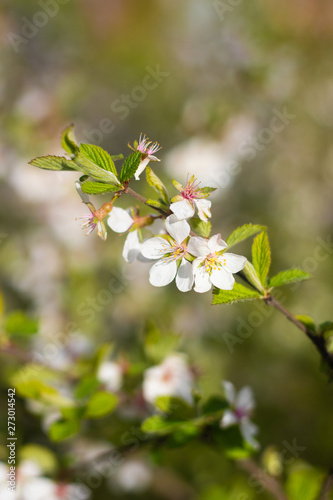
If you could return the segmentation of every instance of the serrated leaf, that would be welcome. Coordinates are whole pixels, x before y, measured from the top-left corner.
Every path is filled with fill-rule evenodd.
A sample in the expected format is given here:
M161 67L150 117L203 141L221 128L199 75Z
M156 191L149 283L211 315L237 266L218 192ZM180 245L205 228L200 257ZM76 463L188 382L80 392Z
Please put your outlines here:
M269 286L272 287L277 287L295 282L306 280L312 278L309 274L304 271L297 269L289 269L291 270L282 271L280 272L269 280Z
M80 429L80 422L76 420L59 420L51 425L49 432L50 439L56 442L64 440L69 438L78 433Z
M72 161L74 160L69 160L64 157L55 156L49 155L51 156L44 156L36 158L30 161L29 164L44 169L48 170L61 171L72 171L79 170L78 166Z
M118 403L118 397L114 394L104 391L99 391L92 396L87 405L85 415L88 418L101 418L112 412L116 407Z
M104 150L100 147L95 145L86 144L82 143L80 146L80 151L86 158L90 160L98 166L107 171L112 172L117 179L118 174L113 161L110 155Z
M255 238L252 247L252 259L254 268L256 271L260 280L261 284L265 287L268 274L271 262L271 255L269 242L268 237L266 231L263 231Z
M5 327L6 333L10 335L27 336L33 335L37 333L39 328L39 325L37 320L30 318L20 311L15 311L6 317L5 323Z
M316 500L319 496L321 489L324 477L321 472L316 470L309 467L303 467L305 468L298 469L292 472L289 476L286 483L286 492L288 496L289 500Z
M232 232L227 239L226 242L229 248L243 241L253 235L257 233L266 229L266 227L261 225L246 224L244 225L239 227Z
M213 294L213 305L222 304L228 304L240 301L253 300L261 297L260 293L254 290L251 290L236 282L232 290L222 290L214 287Z
M120 184L117 178L113 173L102 168L97 165L91 160L87 158L79 152L73 161L76 165L78 170L81 170L83 173L92 177L98 181L109 183L113 185L120 186Z
M83 192L87 194L101 194L109 192L113 192L118 191L120 187L108 184L96 182L87 181L83 183L82 182L81 187Z
M137 170L141 161L141 153L137 151L135 151L126 158L122 166L119 178L121 182L124 182L129 180L133 177Z
M201 195L206 198L207 197L218 188L207 187L203 187L198 190Z
M169 197L168 192L162 181L159 178L152 170L150 167L146 167L146 178L149 185L157 192L161 195L165 203L168 204L169 202Z
M72 124L69 126L63 131L61 141L61 145L66 152L71 155L75 155L77 152L79 148L74 135L74 125Z
M316 333L316 328L315 324L313 320L310 316L306 315L295 315L296 319L304 325L308 329L314 333Z
M333 331L333 322L331 321L327 321L320 323L319 328L319 333L322 334L327 333L325 332Z
M206 238L208 238L211 232L212 226L210 222L209 221L205 222L203 221L199 218L193 218L190 220L190 224L193 231L201 237Z
M164 202L156 200L150 199L149 198L146 202L146 205L151 206L149 207L155 208L160 210L164 210L164 211L168 209L168 208L164 203Z

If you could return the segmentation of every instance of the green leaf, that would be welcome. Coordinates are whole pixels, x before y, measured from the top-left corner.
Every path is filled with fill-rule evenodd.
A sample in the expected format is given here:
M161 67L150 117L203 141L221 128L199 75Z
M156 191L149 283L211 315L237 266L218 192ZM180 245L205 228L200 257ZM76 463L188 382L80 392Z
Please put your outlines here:
M122 166L119 178L121 182L124 182L129 180L133 177L137 170L141 161L141 154L139 151L135 151L126 158Z
M244 439L240 431L239 426L233 426L223 430L221 429L216 429L212 431L212 435L215 441L219 444L222 449L224 454L229 458L237 460L238 459L242 459L247 457L253 453L253 449Z
M266 285L266 281L270 266L271 260L271 256L270 247L266 231L263 231L255 238L252 247L252 259L254 268L257 273L261 283L265 287Z
M190 224L193 231L200 236L204 238L208 238L211 232L212 227L210 222L209 221L205 222L203 221L199 218L193 218L190 220Z
M309 467L305 467L303 468L297 469L290 474L287 480L286 485L286 492L289 500L316 500L319 496L324 478L322 473L316 470Z
M86 418L101 418L112 412L118 404L118 397L114 394L108 393L110 392L101 391L94 394L88 402L85 414Z
M86 144L82 143L80 146L80 152L89 160L90 160L98 166L107 171L112 172L117 179L118 174L113 161L110 155L104 150L100 147L95 145Z
M202 187L204 188L200 188L199 191L204 197L208 197L211 193L215 191L218 188L206 187Z
M162 181L159 178L152 170L150 167L146 167L146 178L148 183L154 190L160 194L161 194L163 201L167 204L169 204L169 197L168 192Z
M6 332L10 335L29 336L38 333L39 325L37 320L30 318L20 311L16 311L7 316L5 323L5 328Z
M241 277L243 272L245 276L250 283L258 290L264 294L265 293L265 289L261 283L257 273L253 265L248 261L247 261L243 269L240 273Z
M216 396L212 396L205 402L204 403L202 407L202 414L207 415L222 411L229 407L230 405L226 399L218 395Z
M63 131L61 141L61 145L66 152L71 155L75 155L78 151L79 147L76 141L74 134L74 125L72 124L69 126Z
M239 227L230 234L226 241L227 244L229 248L237 244L255 234L261 231L266 229L266 227L261 225L246 224L240 227Z
M214 288L213 293L213 305L220 304L228 304L240 301L253 300L261 297L260 293L254 290L251 290L236 282L232 290L223 290Z
M146 201L146 205L151 206L149 207L155 208L157 209L166 211L168 208L168 206L164 204L164 202L151 199L149 199Z
M326 333L327 332L333 331L333 322L331 321L327 321L320 323L319 328L319 333L322 334Z
M75 394L78 399L84 398L91 395L92 393L96 391L100 384L100 383L94 375L88 375L82 379L79 383L75 390Z
M272 287L278 287L287 284L304 280L310 279L311 277L309 274L304 271L297 269L289 269L291 270L282 271L280 272L269 280L269 286Z
M76 165L78 170L80 170L85 174L97 180L119 186L121 185L115 175L111 172L107 171L95 164L95 163L84 156L79 152L73 161Z
M124 155L122 154L118 154L120 155L111 155L111 159L114 161L116 161L124 159Z
M67 420L63 419L56 422L52 424L49 430L49 435L52 440L58 442L69 438L78 433L80 429L80 422L76 420Z
M166 419L171 421L188 420L194 417L194 411L193 407L189 405L183 400L179 398L171 396L161 396L155 399L155 403L156 407L164 413L168 414L167 415Z
M59 171L74 171L79 169L73 161L69 160L64 157L54 156L43 156L33 159L28 163L32 165L42 169Z
M314 333L316 333L316 328L315 324L313 320L310 316L306 315L295 315L296 319L302 323L307 328Z
M183 191L184 187L177 181L174 179L173 178L172 182L175 187L179 192Z
M58 390L51 386L47 385L41 381L36 379L30 379L25 380L24 380L16 385L17 392L23 397L28 398L35 399L60 408L62 407L71 406L72 402L58 391Z
M83 192L87 194L101 194L109 192L114 192L119 190L120 188L119 186L115 186L108 184L97 182L85 181L87 182L82 183L81 186Z

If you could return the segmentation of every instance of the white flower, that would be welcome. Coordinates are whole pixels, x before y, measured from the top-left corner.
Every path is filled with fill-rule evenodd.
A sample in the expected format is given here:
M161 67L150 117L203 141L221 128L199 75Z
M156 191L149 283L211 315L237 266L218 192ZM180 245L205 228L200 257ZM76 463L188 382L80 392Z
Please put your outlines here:
M199 218L205 222L211 217L211 202L206 199L210 192L206 193L200 186L200 183L196 183L196 179L193 175L187 182L185 187L184 187L174 180L174 185L181 193L174 198L174 202L170 206L171 211L176 215L179 220L186 219L193 217L195 213L195 208L197 209Z
M157 260L150 270L149 280L152 285L158 287L167 285L172 282L176 277L176 284L179 290L183 292L189 291L193 285L193 271L191 263L184 258L187 251L187 247L186 240L190 233L190 226L185 220L179 221L175 215L171 215L165 219L165 226L167 231L170 236L168 240L157 236L147 240L143 244L141 248L142 255L147 258Z
M113 207L112 211L108 217L107 223L112 230L118 233L123 233L128 231L132 228L134 224L134 220L129 209L128 211L118 207ZM139 235L137 229L129 232L125 242L122 255L125 261L131 263L140 256L141 252L141 247L142 245L140 241Z
M232 408L225 411L220 423L222 428L227 428L233 425L239 425L242 434L246 442L248 442L253 448L258 449L260 445L253 437L259 432L257 426L251 422L250 418L252 414L255 405L253 393L251 388L247 386L242 388L237 395L234 386L231 382L225 381L223 383L227 400Z
M193 399L192 390L194 381L193 376L186 362L182 356L177 353L166 358L162 364L152 367L145 371L143 385L143 395L146 401L154 405L156 398L163 396L173 396L183 400L193 406Z
M139 151L141 154L141 161L136 172L134 176L136 180L139 180L141 174L149 163L151 161L161 161L155 155L156 151L157 153L161 148L157 142L153 143L147 139L145 135L143 136L140 134L139 142L137 143L136 147L128 146L134 151Z
M111 361L107 361L101 363L98 369L97 374L97 378L100 382L104 384L107 390L113 392L117 391L121 388L122 382L122 370L119 364Z
M138 460L128 460L120 466L117 470L114 479L115 484L112 484L116 489L123 493L125 492L138 494L142 493L147 490L151 483L153 479L153 473L151 469L147 464L142 461Z
M189 242L187 250L191 254L197 257L193 262L193 269L195 280L195 291L201 293L209 291L213 285L220 289L227 290L232 290L235 280L232 274L238 272L244 268L247 260L245 257L230 253L221 253L227 248L227 244L221 239L221 235L217 234L208 240L198 237L192 237Z

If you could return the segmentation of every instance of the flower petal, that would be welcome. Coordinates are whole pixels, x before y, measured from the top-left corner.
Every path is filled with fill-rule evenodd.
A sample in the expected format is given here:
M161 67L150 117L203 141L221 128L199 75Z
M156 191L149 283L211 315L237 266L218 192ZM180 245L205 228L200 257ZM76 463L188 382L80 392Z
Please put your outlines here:
M108 218L107 222L110 228L114 231L118 233L122 233L128 231L133 224L133 220L130 214L125 210L121 208L117 207L113 207L113 208Z
M244 267L246 263L247 259L246 257L227 252L223 254L223 258L226 262L224 266L224 268L227 272L232 273L236 273L242 270Z
M194 291L195 291L199 293L204 293L210 290L212 285L211 282L209 273L206 270L205 266L200 266L202 259L199 258L194 261L192 265L195 267L193 267L195 278L195 284Z
M191 290L193 286L194 281L193 268L192 264L184 259L183 258L180 267L178 268L178 272L176 278L176 284L178 289L183 292L186 292Z
M177 271L177 262L174 260L159 260L151 267L149 275L149 280L152 285L158 287L165 286L172 282L176 275Z
M223 385L226 397L230 405L235 405L236 399L236 393L234 385L229 381L223 381Z
M126 262L131 263L136 259L141 252L141 248L142 244L140 242L138 232L136 229L135 231L129 232L125 242L122 254L123 257Z
M146 166L149 164L150 158L148 157L141 161L141 162L138 167L137 171L135 172L134 176L136 180L139 180L140 178L141 173L145 170Z
M258 432L258 427L252 422L247 418L243 418L240 424L240 429L243 436L245 440L246 441L255 449L256 449L260 448L260 444L254 439L254 437Z
M213 253L218 252L227 248L227 245L225 241L221 239L221 235L219 234L218 234L211 237L208 242L208 246L212 254Z
M235 280L232 274L226 271L221 267L216 267L218 268L212 270L211 276L210 276L212 284L216 287L223 290L232 290L235 282Z
M159 259L165 255L171 249L170 244L166 240L162 238L157 236L147 240L143 243L141 248L141 252L143 256L149 259Z
M238 423L238 421L237 417L234 412L233 412L230 410L226 410L224 413L221 421L220 424L222 428L226 428Z
M208 242L206 239L199 237L191 237L188 244L187 249L189 253L197 257L205 257L210 253L210 249L208 247Z
M190 227L188 223L184 220L179 220L175 215L171 215L166 218L165 222L165 226L168 232L176 242L177 244L181 244L190 234Z
M236 407L249 414L250 414L252 410L253 410L255 405L253 392L251 388L248 386L244 386L239 392L236 399Z
M170 207L171 210L176 216L179 220L187 219L193 217L193 216L195 212L194 208L189 200L183 199L181 200L171 204Z
M211 210L210 212L211 205L211 201L204 199L196 199L195 202L198 212L199 217L202 221L207 222L208 218L212 217L211 216Z

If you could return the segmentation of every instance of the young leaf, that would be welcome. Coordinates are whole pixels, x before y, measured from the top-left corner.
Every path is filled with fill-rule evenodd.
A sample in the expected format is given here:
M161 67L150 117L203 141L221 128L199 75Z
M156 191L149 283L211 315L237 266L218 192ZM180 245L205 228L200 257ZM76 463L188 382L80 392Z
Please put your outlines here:
M65 171L72 171L79 170L76 165L72 160L69 160L64 157L54 156L42 156L44 157L39 157L32 160L28 163L39 168L48 170Z
M83 173L92 177L98 181L109 183L117 186L121 186L117 178L113 173L102 168L94 163L91 159L86 158L80 151L73 161L76 165L78 170L81 170Z
M169 204L169 196L166 188L163 183L159 178L152 170L151 168L147 167L146 168L146 178L149 185L157 192L161 195L163 199L166 204Z
M262 285L258 276L257 272L251 262L247 261L244 268L243 269L240 274L244 273L245 276L250 283L259 291L263 293L265 293L265 289Z
M191 227L193 231L199 235L199 236L204 238L208 238L211 232L212 227L210 222L209 221L205 222L203 221L199 218L192 218L190 222Z
M73 130L74 130L74 126L72 123L71 125L67 127L64 131L62 135L61 141L61 145L66 152L71 155L75 155L78 151L79 147L76 141Z
M315 469L308 467L300 468L294 470L289 476L286 483L286 490L289 500L316 500L319 496L324 479L323 474L319 471Z
M254 290L251 290L236 282L232 290L223 290L214 288L213 293L213 305L220 304L228 304L240 301L253 300L258 298L261 296L260 293Z
M253 265L263 286L266 287L266 281L270 266L271 260L271 256L269 243L268 238L266 231L263 231L255 238L252 247L252 257Z
M80 423L75 420L59 420L51 425L49 431L49 435L52 441L61 441L73 436L79 432L80 428Z
M215 191L218 188L206 187L202 187L204 188L200 188L199 191L204 197L208 197L211 193Z
M175 187L179 192L183 191L184 188L183 187L179 182L174 179L173 178L172 182Z
M104 150L100 147L95 145L85 144L80 144L80 151L86 158L94 163L103 169L113 173L117 178L118 176L117 171L115 167L114 163L110 155Z
M229 248L240 242L261 231L266 229L265 226L249 224L246 224L240 227L239 227L230 234L226 241L227 244Z
M37 334L39 326L37 320L27 317L24 313L20 311L16 311L11 313L6 319L5 324L5 329L8 334L12 335L27 336Z
M278 287L287 284L304 280L310 279L311 277L309 274L304 271L297 269L291 269L284 271L280 272L269 280L269 286L272 287Z
M333 322L331 321L327 321L320 323L319 328L319 333L322 334L326 333L327 332L333 331Z
M295 315L296 319L303 324L306 328L314 333L316 333L316 328L315 324L313 320L310 316L306 315Z
M85 181L87 182L82 183L81 186L83 192L87 194L102 194L108 192L113 192L119 190L119 186L115 186L108 184L97 182Z
M168 206L164 204L164 202L156 200L150 199L149 198L146 202L147 205L153 208L159 209L160 210L164 210L164 211L168 209Z
M167 414L166 419L172 421L179 421L188 420L195 416L193 407L189 406L185 401L179 398L171 396L161 396L155 399L155 404L158 409Z
M101 391L95 393L88 402L85 414L86 417L91 418L100 418L110 413L114 410L117 405L118 401L118 397L114 394L107 392Z
M122 166L122 168L120 174L120 181L123 182L130 180L134 175L138 168L141 161L141 154L139 151L135 151L126 158Z

